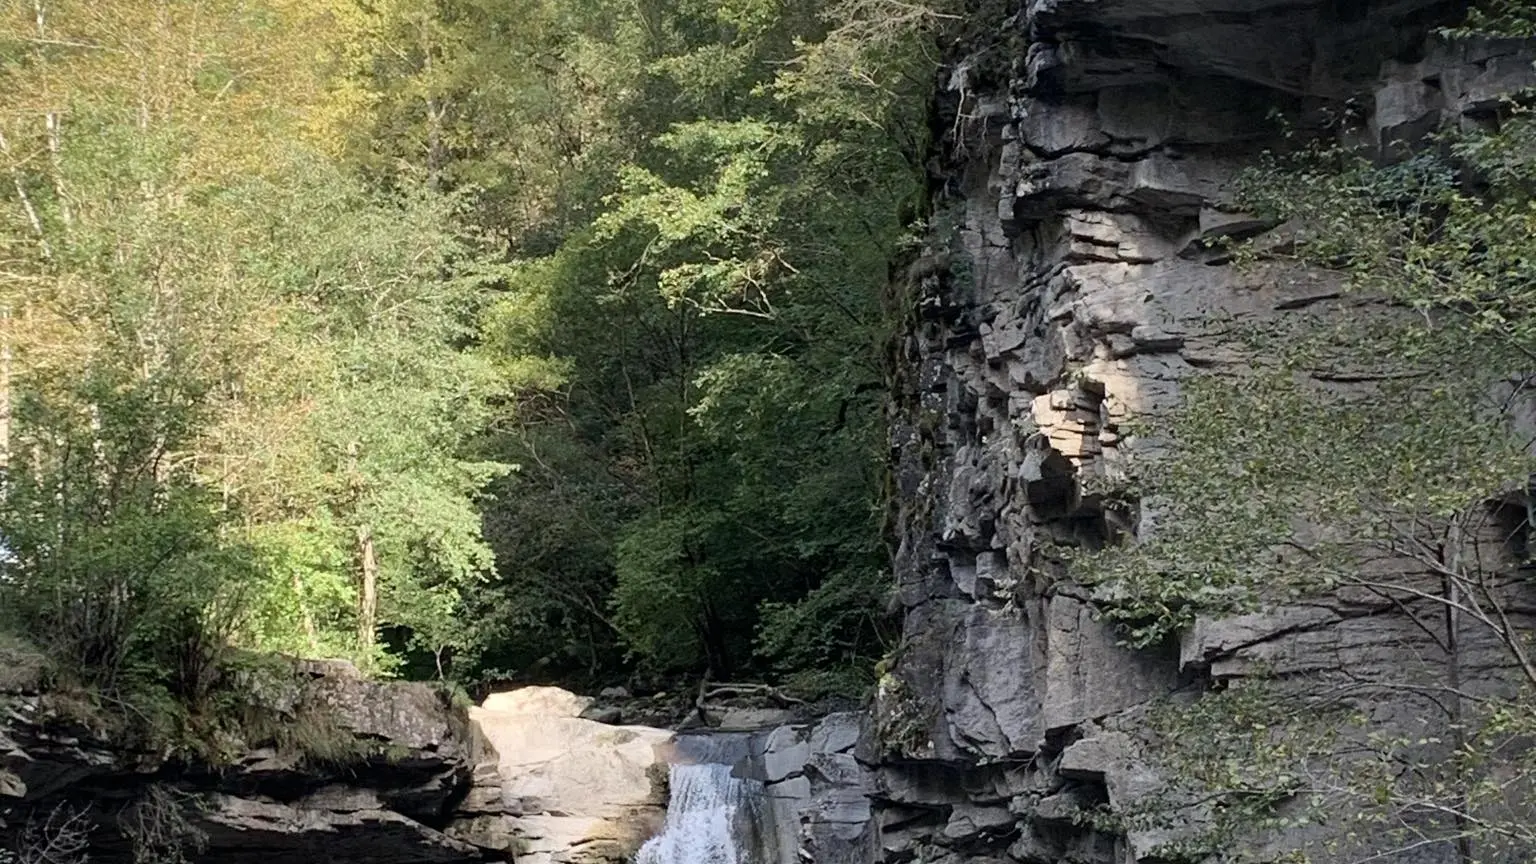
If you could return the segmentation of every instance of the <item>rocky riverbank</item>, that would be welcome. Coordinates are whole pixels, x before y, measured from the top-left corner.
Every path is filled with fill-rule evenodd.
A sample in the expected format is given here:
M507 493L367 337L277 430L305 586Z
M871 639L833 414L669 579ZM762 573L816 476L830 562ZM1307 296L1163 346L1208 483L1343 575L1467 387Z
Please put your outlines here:
M370 681L346 663L294 661L282 688L268 680L262 699L273 706L279 722L311 739L247 748L217 767L123 746L66 711L60 696L27 685L1 695L6 710L0 733L0 815L19 860L31 864L91 861L179 860L307 864L314 861L425 864L516 860L525 864L623 864L660 828L668 806L668 763L681 759L672 729L598 722L583 715L611 716L615 703L636 701L613 691L604 702L546 686L492 694L479 706L464 706L428 684ZM788 864L799 860L800 849L823 850L815 860L862 860L870 822L863 776L852 759L862 717L847 712L813 722L772 725L787 716L765 706L715 704L708 709L716 726L749 742L733 772L766 785L771 855ZM697 724L693 735L714 733Z
M134 861L136 851L166 860L248 861L277 864L327 860L341 862L471 862L485 859L484 850L449 834L472 787L475 766L493 753L481 735L443 692L425 684L377 682L365 679L346 663L295 662L287 679L264 694L283 730L282 740L238 752L216 766L163 753L136 750L110 739L65 707L59 693L22 691L3 694L4 719L0 726L0 812L22 861L56 860L35 857L52 844L58 861L81 860L58 856L58 849L88 843L92 861Z

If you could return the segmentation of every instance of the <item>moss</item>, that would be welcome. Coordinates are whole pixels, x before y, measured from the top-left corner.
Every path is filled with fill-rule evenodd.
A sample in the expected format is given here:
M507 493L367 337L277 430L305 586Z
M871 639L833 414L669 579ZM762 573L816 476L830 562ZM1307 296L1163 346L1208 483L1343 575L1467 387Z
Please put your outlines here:
M40 691L53 676L55 671L53 662L37 648L23 639L11 633L0 631L0 693L27 693Z
M475 702L468 692L462 685L454 681L441 680L431 682L431 686L441 701L444 707L456 712L467 712L470 708L475 707Z
M330 768L359 764L375 754L372 746L352 733L332 707L308 695L301 675L288 658L235 651L224 660L214 685L200 704L187 706L161 688L157 697L151 689L135 695L125 711L107 712L127 715L133 728L129 733L119 732L109 740L127 740L144 749L221 768L257 748L269 747L302 765Z
M304 705L299 708L289 722L280 724L275 740L280 753L298 757L302 763L319 767L344 767L365 761L373 750L353 734L351 730L342 724L331 709L318 705Z
M411 758L414 752L411 748L396 744L386 744L379 747L376 752L377 756L389 764L400 764Z

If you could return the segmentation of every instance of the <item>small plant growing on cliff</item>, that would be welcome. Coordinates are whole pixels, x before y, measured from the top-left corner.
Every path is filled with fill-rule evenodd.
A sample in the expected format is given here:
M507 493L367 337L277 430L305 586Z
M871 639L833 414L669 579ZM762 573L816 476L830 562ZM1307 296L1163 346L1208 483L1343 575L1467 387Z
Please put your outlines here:
M188 812L198 810L203 804L198 797L163 784L153 784L118 816L117 825L123 836L130 841L135 864L184 864L197 858L206 849L207 835L188 818Z
M1323 144L1275 158L1244 178L1245 202L1290 232L1283 242L1262 242L1240 255L1248 265L1331 270L1348 289L1282 328L1244 334L1257 368L1209 373L1186 382L1184 405L1159 423L1172 452L1146 472L1159 519L1140 545L1074 561L1107 616L1123 625L1130 642L1146 646L1185 628L1200 617L1285 608L1300 619L1296 632L1334 633L1340 657L1305 668L1228 668L1226 675L1263 681L1201 698L1183 719L1199 719L1203 745L1173 767L1222 808L1210 815L1211 836L1186 840L1180 854L1213 850L1226 840L1322 819L1334 832L1328 860L1379 860L1431 851L1461 863L1529 860L1536 850L1524 791L1536 783L1536 759L1529 750L1536 685L1529 624L1516 612L1533 602L1527 573L1531 525L1530 358L1536 356L1536 287L1531 264L1536 220L1536 116L1514 103L1504 107L1495 130L1446 133L1420 153L1366 154ZM1370 662L1357 669L1345 639L1354 615L1402 625L1369 631ZM1494 3L1470 27L1524 26L1525 5ZM1296 726L1329 733L1298 746L1276 746L1275 730ZM1199 712L1223 705L1239 709L1225 720ZM1379 716L1385 704L1399 706L1398 716Z
M1387 321L1373 324L1305 317L1280 334L1251 334L1247 347L1254 357L1279 357L1269 368L1187 380L1182 405L1160 423L1156 433L1172 443L1173 454L1143 468L1140 495L1154 514L1155 531L1135 545L1098 551L1070 550L1074 578L1094 586L1103 614L1121 625L1126 638L1135 648L1157 644L1204 615L1241 613L1353 582L1361 555L1394 543L1416 516L1449 515L1465 505L1468 488L1488 490L1490 496L1521 487L1535 463L1522 449L1499 408L1509 392L1498 369L1508 368L1508 355L1469 334L1419 329L1388 314ZM1460 358L1449 369L1437 349ZM1332 381L1351 380L1351 390L1340 390Z
M1455 39L1491 36L1495 38L1525 38L1536 37L1536 10L1523 0L1488 0L1474 6L1467 19L1462 25L1443 31L1445 36Z
M887 673L881 676L877 685L874 711L876 720L875 737L888 753L905 758L917 758L933 750L933 743L929 737L936 721L936 708L914 691L910 684L895 674Z

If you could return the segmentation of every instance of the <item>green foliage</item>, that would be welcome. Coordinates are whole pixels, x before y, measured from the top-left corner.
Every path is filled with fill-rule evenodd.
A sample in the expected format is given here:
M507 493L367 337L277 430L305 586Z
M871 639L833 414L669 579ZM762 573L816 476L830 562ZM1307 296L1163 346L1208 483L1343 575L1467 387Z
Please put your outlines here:
M832 575L796 603L764 603L758 633L758 652L788 674L791 685L812 698L829 693L858 694L868 690L874 682L871 669L861 661L882 652L896 636L885 622L885 580L871 574L844 571ZM866 644L872 637L881 641Z
M1166 512L1156 538L1129 551L1078 555L1078 577L1100 586L1108 616L1125 624L1132 644L1153 644L1205 612L1228 613L1334 586L1354 572L1361 553L1420 520L1451 517L1474 503L1523 486L1533 461L1511 426L1511 370L1522 368L1536 346L1536 298L1531 261L1534 118L1513 105L1498 131L1445 132L1436 148L1387 163L1341 147L1316 144L1268 160L1242 177L1238 189L1244 203L1284 226L1288 246L1265 242L1238 248L1238 261L1250 265L1277 258L1341 271L1357 294L1349 308L1364 314L1301 321L1280 332L1237 332L1254 356L1275 357L1273 366L1248 376L1195 378L1185 389L1185 404L1170 417L1154 418L1148 433L1174 443L1176 454L1156 467L1144 466L1137 494Z
M1174 781L1168 787L1121 812L1094 814L1092 819L1113 819L1115 830L1151 831L1169 838L1158 846L1157 855L1175 861L1201 861L1237 851L1232 860L1307 860L1284 857L1286 831L1304 837L1306 829L1325 823L1339 799L1324 800L1321 778L1326 771L1340 766L1335 755L1349 747L1351 734L1364 726L1364 715L1348 704L1296 697L1316 687L1300 680L1288 682L1287 696L1261 674L1192 699L1178 697L1150 708L1146 728L1162 741L1199 740L1201 746L1159 749L1158 767ZM1243 851L1253 852L1251 859L1240 857Z
M875 739L883 747L885 752L898 758L923 758L931 755L934 746L930 737L937 718L938 709L933 699L926 699L915 691L909 682L893 674L882 674L876 684L874 705Z
M354 659L371 670L461 677L615 675L633 660L644 672L805 675L807 688L848 688L890 637L879 609L882 347L892 323L882 302L892 253L922 205L928 97L937 60L1005 11L883 1L616 4L602 0L543 0L513 8L486 0L396 0L375 4L208 4L165 10L165 21L128 2L95 17L65 3L0 23L15 60L5 67L1 281L17 403L6 526L19 611L117 572L133 615L105 668L203 667L184 688L203 693L223 644ZM188 638L177 657L142 654L175 627ZM78 665L97 670L101 648L80 646ZM69 41L105 46L102 52L53 51Z
M719 570L697 559L702 558L700 543L708 538L709 515L679 512L633 522L617 547L617 580L613 597L619 624L630 646L664 669L693 668L705 654L710 600L726 587Z
M1378 603L1414 631L1385 668L1329 668L1309 680L1301 670L1245 669L1235 683L1154 714L1151 730L1169 743L1199 737L1202 747L1166 749L1174 790L1135 812L1113 814L1123 827L1199 827L1181 833L1159 854L1176 860L1243 859L1232 850L1278 855L1287 830L1323 824L1328 860L1376 860L1433 848L1464 862L1526 860L1536 847L1519 804L1536 775L1523 746L1536 674L1524 626L1505 615L1524 582L1525 511L1513 511L1536 465L1522 420L1536 335L1531 271L1536 128L1529 111L1512 100L1486 129L1447 130L1414 152L1369 153L1315 142L1267 160L1240 182L1241 201L1279 227L1234 250L1242 266L1330 271L1347 292L1265 329L1228 324L1257 368L1200 372L1181 382L1182 405L1139 430L1150 457L1122 493L1139 502L1150 529L1135 545L1093 553L1071 552L1073 576L1092 585L1099 606L1138 648L1161 642L1201 617L1261 611L1331 592L1347 603ZM1529 33L1525 4L1491 4L1452 36ZM1496 688L1464 680L1472 667L1500 680Z
M606 602L613 586L613 525L627 510L625 484L608 472L600 452L558 423L528 424L493 445L520 465L520 469L491 484L491 504L486 507L486 536L495 549L498 565L494 582L468 596L468 617L477 623L476 638L459 666L484 677L530 669L600 669L625 653Z
M1130 547L1091 551L1069 550L1075 578L1094 586L1105 616L1124 625L1127 642L1139 648L1159 643L1201 615L1238 613L1336 588L1355 579L1359 560L1420 519L1450 516L1468 505L1469 489L1492 496L1521 486L1533 464L1500 411L1509 393L1501 372L1516 359L1502 346L1465 331L1426 329L1421 320L1380 309L1380 318L1303 318L1281 331L1250 335L1247 356L1276 358L1273 367L1231 377L1203 376L1186 381L1181 406L1168 417L1149 421L1144 434L1172 443L1172 456L1142 468L1130 493L1157 511L1157 533ZM1344 389L1337 381L1363 382Z
M356 589L348 535L341 526L324 516L249 527L243 534L262 562L258 586L252 592L242 626L242 639L263 649L297 656L346 657L354 654Z
M526 103L444 161L445 176L461 182L490 163L524 162L549 183L537 192L477 184L479 213L530 212L530 194L540 196L540 215L507 234L517 259L498 271L503 292L485 316L486 351L514 387L519 423L489 445L521 471L499 483L488 511L499 573L476 601L494 620L518 623L476 648L478 662L535 675L612 670L626 649L647 671L793 674L835 666L850 672L806 677L812 688L846 687L881 649L879 518L881 347L888 325L881 303L892 253L920 203L928 92L939 36L960 17L954 10L882 3L684 5L633 9L569 3L532 24L539 45L484 46L467 26L494 27L495 13L479 5L462 20L443 10L446 66L481 70L473 92L448 95L468 117L535 82L542 93L563 93L580 146L534 155L559 139L538 106Z
M1523 813L1523 799L1536 767L1526 749L1510 745L1531 731L1529 696L1456 704L1445 690L1360 679L1346 685L1298 675L1282 681L1269 670L1254 670L1254 676L1192 699L1179 697L1151 708L1146 729L1164 741L1200 740L1202 746L1160 748L1156 765L1173 784L1120 812L1091 813L1089 820L1105 829L1150 831L1170 838L1158 847L1158 856L1180 861L1224 860L1308 862L1308 852L1334 860L1361 860L1430 847L1460 850L1458 860L1481 863L1526 859L1536 847L1536 837ZM1377 709L1384 698L1413 704L1400 723L1390 727L1379 722Z
M1268 215L1295 223L1305 259L1345 268L1359 288L1374 291L1421 312L1431 324L1437 320L1505 344L1517 351L1529 349L1533 338L1531 272L1528 237L1532 227L1533 157L1530 142L1536 135L1536 119L1528 109L1511 105L1497 130L1445 131L1432 142L1440 147L1383 166L1359 151L1316 145L1291 156L1275 158L1245 178L1242 192L1247 202Z
M229 518L174 455L198 431L197 381L170 370L144 378L130 365L136 352L127 344L101 345L102 358L81 380L21 391L12 415L26 457L10 465L5 497L0 502L0 532L5 550L0 607L11 631L23 635L85 682L108 692L154 682L192 699L202 698L222 648L221 637L244 584L255 570L251 550L228 535Z
M46 127L28 104L7 115L7 143L51 154L40 163L6 162L7 196L0 225L0 306L5 310L6 483L0 526L8 554L0 605L80 679L111 699L164 685L195 708L204 701L226 644L355 658L369 668L389 668L410 652L437 652L468 641L459 612L463 591L491 567L476 496L504 466L472 457L468 441L486 427L500 383L472 345L488 286L477 271L486 248L462 230L459 202L401 178L382 191L295 134L250 153L220 120L273 121L292 94L261 93L265 79L231 99L161 76L122 91L74 57L41 54L0 74L23 79L34 69L60 68L65 93L48 101L50 124L68 107L68 128ZM203 6L186 12L239 63L252 32L292 12L273 8L227 18ZM126 6L96 20L62 4L48 7L50 26L85 28L84 42L123 40L141 11ZM360 546L366 535L377 564L378 600L361 607ZM167 61L185 47L168 24L134 45Z
M432 651L466 641L457 619L460 597L491 566L491 552L482 540L477 492L506 469L495 461L465 459L467 441L489 421L487 397L499 387L477 355L460 350L475 312L476 282L454 277L456 241L441 228L451 217L436 202L422 201L424 212L406 211L404 224L379 220L362 202L348 208L346 224L308 226L317 233L295 241L308 249L333 236L356 242L337 263L320 334L335 349L327 398L311 415L310 431L322 460L317 501L331 520L356 532L365 527L377 538L381 585L380 624L408 628L412 647ZM358 273L365 261L378 274ZM321 272L316 287L331 273Z
M1521 0L1487 0L1476 4L1470 11L1467 19L1461 26L1447 30L1446 35L1452 38L1490 37L1495 38L1527 38L1536 37L1536 10L1532 10L1529 5Z

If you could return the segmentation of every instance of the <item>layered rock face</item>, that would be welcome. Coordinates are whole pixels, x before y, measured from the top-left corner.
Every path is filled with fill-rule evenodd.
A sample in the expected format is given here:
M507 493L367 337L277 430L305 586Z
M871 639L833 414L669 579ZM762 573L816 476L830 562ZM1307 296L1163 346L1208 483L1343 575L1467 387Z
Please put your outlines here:
M1319 108L1358 96L1372 143L1385 149L1449 122L1477 122L1500 95L1534 83L1531 45L1489 44L1436 48L1430 30L1464 12L1467 4L1432 0L1032 0L1009 21L996 44L952 67L936 125L943 145L933 164L939 229L932 256L910 269L907 287L916 316L896 361L906 374L892 424L900 509L896 571L906 620L903 652L884 681L861 757L872 768L881 861L1149 862L1165 831L1099 832L1078 817L1101 804L1128 810L1163 786L1141 731L1151 702L1264 668L1270 673L1372 675L1422 657L1427 646L1411 620L1383 608L1381 598L1328 597L1234 620L1200 620L1175 647L1133 653L1091 613L1089 590L1060 580L1041 553L1047 543L1089 544L1147 536L1157 528L1155 507L1110 507L1092 490L1121 478L1140 445L1126 433L1134 419L1178 406L1182 381L1196 372L1239 368L1253 360L1230 334L1235 326L1279 321L1304 311L1356 315L1335 276L1276 264L1236 268L1214 242L1225 235L1257 236L1271 228L1230 207L1231 180L1279 137L1274 111L1304 122ZM1379 708L1384 721L1418 710L1405 702ZM1454 860L1443 846L1411 861Z
M855 751L867 726L868 716L862 713L844 712L830 714L814 723L778 726L759 734L753 742L751 759L735 769L739 775L764 782L768 806L765 811L774 836L772 861L790 864L808 860L822 864L861 864L872 860L875 834L870 796L872 774L857 760Z
M138 752L99 738L58 712L47 694L6 696L7 715L0 736L0 805L22 860L69 861L70 844L88 842L91 861L135 860L135 845L153 858L269 863L322 861L420 864L485 861L484 850L447 834L471 782L472 766L491 755L482 738L440 693L427 685L367 681L346 663L297 662L291 679L266 696L295 729L303 727L312 752L325 743L344 764L329 764L316 753L265 748L248 751L220 770L166 761L163 754Z
M299 746L248 750L220 769L174 761L107 740L61 714L57 694L4 694L6 713L0 735L0 848L19 849L21 862L76 862L84 851L93 861L180 860L212 862L438 864L517 860L529 864L623 864L661 824L667 803L666 773L673 733L643 726L613 726L578 717L592 700L556 688L532 687L494 695L466 712L428 684L369 681L343 662L295 661L291 676L281 676L263 694Z

